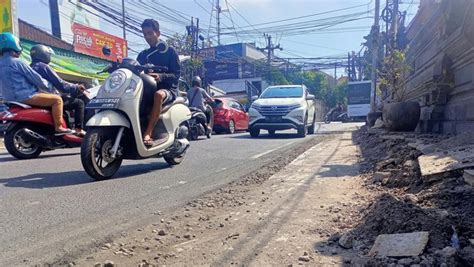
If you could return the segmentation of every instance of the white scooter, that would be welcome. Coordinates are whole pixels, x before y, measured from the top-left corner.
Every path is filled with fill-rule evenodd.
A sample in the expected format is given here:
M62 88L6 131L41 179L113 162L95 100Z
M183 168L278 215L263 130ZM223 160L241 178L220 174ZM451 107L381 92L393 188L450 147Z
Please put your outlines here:
M152 137L155 141L155 145L151 147L144 146L142 131L146 125L147 113L140 115L140 104L146 90L154 91L157 85L154 79L145 73L152 72L161 72L166 71L164 67L149 65L144 66L132 59L125 59L119 64L112 64L103 71L111 73L99 90L96 97L91 100L86 108L96 110L96 114L86 123L88 130L81 147L81 161L86 172L93 178L97 180L103 180L112 177L119 169L123 159L141 159L153 157L163 157L168 164L173 165L180 164L183 160L190 143L186 138L188 134L188 121L191 117L191 113L186 104L186 99L179 97L173 102L163 106L162 112Z

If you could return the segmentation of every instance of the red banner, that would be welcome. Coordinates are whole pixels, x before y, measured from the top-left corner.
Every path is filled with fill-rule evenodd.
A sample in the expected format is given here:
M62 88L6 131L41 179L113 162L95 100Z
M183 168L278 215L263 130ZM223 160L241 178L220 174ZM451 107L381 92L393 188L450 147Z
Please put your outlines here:
M72 28L74 36L74 51L80 53L109 60L114 61L120 60L127 57L127 41L123 39L109 34L77 23L73 23ZM102 50L105 45L111 49L111 56L105 56L102 51Z

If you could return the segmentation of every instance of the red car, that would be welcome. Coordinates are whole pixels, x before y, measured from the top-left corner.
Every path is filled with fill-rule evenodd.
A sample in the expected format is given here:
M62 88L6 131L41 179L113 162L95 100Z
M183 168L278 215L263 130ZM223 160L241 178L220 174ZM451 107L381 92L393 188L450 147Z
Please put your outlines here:
M225 132L231 134L232 134L236 131L244 131L248 129L249 119L248 115L243 106L236 100L232 98L223 98L215 98L215 104L213 105L214 117L214 124L213 128L216 133L221 133Z

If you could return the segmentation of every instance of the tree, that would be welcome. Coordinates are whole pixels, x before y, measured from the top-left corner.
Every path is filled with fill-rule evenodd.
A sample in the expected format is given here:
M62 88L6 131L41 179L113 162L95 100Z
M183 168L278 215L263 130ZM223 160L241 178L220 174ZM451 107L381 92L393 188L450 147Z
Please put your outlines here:
M179 55L191 55L192 53L192 39L190 35L176 33L165 41L170 46L176 49L176 50Z

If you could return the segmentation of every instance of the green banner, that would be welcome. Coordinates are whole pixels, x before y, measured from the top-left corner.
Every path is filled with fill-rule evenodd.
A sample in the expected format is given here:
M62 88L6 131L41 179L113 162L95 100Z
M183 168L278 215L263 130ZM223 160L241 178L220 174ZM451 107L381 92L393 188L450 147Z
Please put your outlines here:
M110 62L101 59L88 56L80 54L74 52L52 47L55 53L52 57L50 65L56 72L80 77L91 78L96 78L100 80L104 80L108 74L102 74L98 75L97 73L105 68ZM31 62L30 53L31 47L37 43L31 41L22 39L21 42L23 50L21 57L28 62Z

